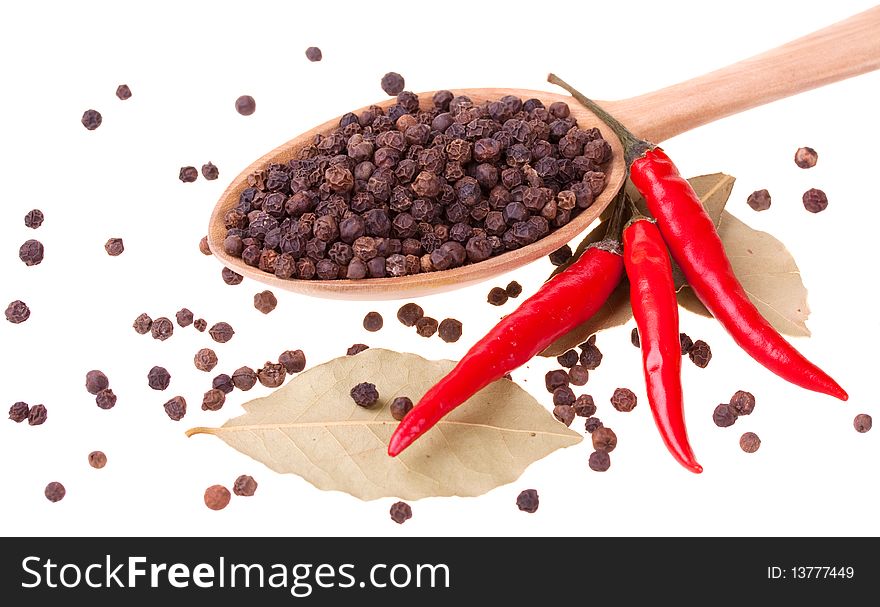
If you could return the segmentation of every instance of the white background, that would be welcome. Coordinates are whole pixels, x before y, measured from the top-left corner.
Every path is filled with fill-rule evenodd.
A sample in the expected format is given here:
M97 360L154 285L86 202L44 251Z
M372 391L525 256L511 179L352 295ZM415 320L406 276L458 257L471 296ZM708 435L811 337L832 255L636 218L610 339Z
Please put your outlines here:
M0 403L4 409L18 400L47 405L50 419L41 428L0 420L0 457L3 472L0 529L3 534L464 535L877 535L879 429L860 436L851 425L857 412L877 413L876 250L880 208L876 186L877 104L880 74L862 76L711 124L666 142L665 148L686 175L723 171L738 177L728 209L751 225L779 236L797 259L810 292L812 338L795 344L840 381L852 397L847 404L788 385L753 362L710 320L682 313L682 330L709 342L715 355L706 370L685 362L683 373L690 436L706 473L696 477L676 465L661 444L644 397L639 352L628 343L631 325L599 334L604 361L585 388L599 404L599 416L620 436L610 472L599 474L587 469L588 441L531 465L519 480L478 498L426 499L413 504L414 518L400 527L387 517L391 499L363 502L344 494L319 491L294 475L278 475L210 437L184 438L186 427L220 424L266 388L232 393L220 413L201 412L198 405L214 374L273 359L284 349L303 348L311 366L343 353L354 342L456 359L506 311L485 304L487 289L516 277L531 295L552 268L546 259L487 284L418 300L429 315L463 319L466 332L456 345L419 337L394 320L400 302L354 303L316 300L277 291L279 307L266 317L251 306L258 283L225 286L216 260L197 252L211 210L224 186L254 158L311 126L384 97L378 81L390 69L404 74L409 91L504 86L551 90L543 78L552 69L596 99L626 98L692 77L788 41L869 7L871 2L764 2L737 6L703 2L393 3L345 6L328 2L153 3L137 10L120 3L5 3L0 18L0 55L3 59L0 221L0 304L23 298L33 311L25 324L0 323ZM139 313L170 317L184 305L211 323L228 320L238 333L224 346L191 329L180 329L165 343L134 333L130 324ZM223 512L207 511L201 499L207 485L230 484L241 473L253 474L260 486L254 498L235 498ZM711 412L740 388L757 396L756 412L726 430L713 426ZM114 410L101 411L83 387L85 371L103 368L120 400ZM542 377L556 362L538 358L514 376L549 408ZM219 181L178 182L178 167L210 161L220 167ZM618 385L635 389L641 404L630 414L614 412L607 400ZM16 256L26 238L39 238L47 247L43 265L27 268ZM814 215L804 211L799 196L810 187L823 188L831 201L826 212ZM172 371L172 385L164 394L147 388L146 371L158 363ZM194 352L208 345L221 357L216 373L204 374L191 365ZM184 422L171 423L160 406L175 393L191 404ZM523 488L537 488L542 504L534 516L519 512L513 502ZM774 206L760 215L744 204L749 192L769 188ZM819 164L806 172L791 160L801 144L819 150ZM361 318L372 308L385 315L386 327L374 335L361 329ZM745 431L757 431L764 443L753 456L739 451L738 438ZM21 217L34 206L46 212L46 224L36 232L24 228ZM255 96L257 113L242 118L232 106L241 93ZM45 484L63 481L68 497L53 505L42 496ZM124 237L126 252L116 259L106 255L102 245L110 236ZM104 125L90 133L79 118L90 107L103 113ZM104 470L91 470L85 457L94 449L104 449L110 461ZM310 44L323 49L324 61L310 64L303 55ZM128 102L113 95L123 81L134 91Z

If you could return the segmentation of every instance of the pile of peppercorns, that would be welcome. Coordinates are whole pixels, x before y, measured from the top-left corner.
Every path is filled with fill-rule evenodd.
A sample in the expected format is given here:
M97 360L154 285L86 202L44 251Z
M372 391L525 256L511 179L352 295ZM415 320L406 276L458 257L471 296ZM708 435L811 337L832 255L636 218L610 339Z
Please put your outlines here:
M350 112L341 118L338 129L317 137L287 164L271 164L250 175L237 205L225 213L225 252L281 279L357 279L407 275L454 268L531 244L563 226L591 204L607 183L604 170L613 152L597 128L579 129L566 104L558 101L548 108L538 99L523 101L514 95L479 104L445 90L434 94L432 108L421 110L418 96L404 90L388 110L373 105L359 115Z

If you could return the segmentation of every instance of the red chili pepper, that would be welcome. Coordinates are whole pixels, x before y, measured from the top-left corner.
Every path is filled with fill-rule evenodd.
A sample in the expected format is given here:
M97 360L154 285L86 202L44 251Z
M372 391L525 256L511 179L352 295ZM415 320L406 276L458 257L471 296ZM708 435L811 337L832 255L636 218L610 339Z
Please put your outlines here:
M487 385L527 362L558 338L593 316L601 307L622 278L623 264L618 241L606 239L589 247L576 262L547 282L533 295L503 319L483 338L472 347L452 370L428 391L404 418L391 437L388 449L389 455L396 456L443 417Z
M549 80L563 87L604 121L620 138L625 147L632 182L643 196L672 255L681 268L689 284L705 306L731 335L739 346L765 367L790 382L805 388L846 400L849 396L834 380L802 355L777 332L763 317L751 301L735 275L713 223L690 185L679 173L676 167L661 149L637 138L608 113L551 73Z
M647 394L656 425L667 448L677 461L692 472L701 473L703 468L697 462L688 440L684 417L682 389L680 376L682 356L679 335L678 306L669 255L657 226L648 218L635 216L623 231L624 264L630 284L630 302L639 332Z

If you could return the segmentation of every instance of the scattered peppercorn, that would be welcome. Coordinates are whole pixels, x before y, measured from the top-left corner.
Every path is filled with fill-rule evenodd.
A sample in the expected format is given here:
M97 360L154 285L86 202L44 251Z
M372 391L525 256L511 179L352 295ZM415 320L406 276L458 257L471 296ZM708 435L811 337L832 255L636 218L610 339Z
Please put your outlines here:
M41 403L30 408L28 415L28 423L32 426L42 425L47 419L47 408Z
M204 494L204 502L207 507L212 510L217 511L224 509L229 503L231 499L231 495L228 489L221 485L214 485L207 488Z
M221 273L222 277L224 281L227 285L234 286L240 284L243 280L243 276L227 267L224 267Z
M462 323L455 319L447 318L439 323L438 332L439 336L444 342L451 343L457 342L460 338L462 334Z
M201 348L194 356L194 364L197 369L203 371L208 372L212 371L218 362L218 358L215 352L209 348Z
M362 382L353 387L350 392L351 397L357 405L366 408L368 408L376 404L379 398L379 395L375 385L367 382Z
M755 405L755 397L751 393L740 390L735 393L731 398L729 404L735 415L740 416L748 415L753 412Z
M113 237L107 240L104 246L105 250L109 256L117 256L121 255L124 251L124 244L122 239Z
M505 289L498 287L493 287L489 292L487 298L488 303L495 306L500 306L504 304L508 301L508 295Z
M557 357L557 361L562 367L569 368L573 367L574 365L578 363L579 357L578 353L574 349L570 349L561 355Z
M163 405L166 413L171 420L175 421L179 421L186 415L186 400L181 396L175 396Z
M16 423L20 423L26 419L28 419L30 408L27 403L19 401L12 405L9 410L9 419Z
M826 209L828 205L828 199L824 191L813 188L803 193L803 204L806 210L812 213L818 213Z
M243 391L247 391L254 387L257 381L257 374L253 369L247 366L243 366L235 371L232 375L232 381L235 387Z
M736 421L737 416L732 407L728 404L719 404L715 409L713 413L713 422L719 427L728 427L733 425Z
M630 412L637 406L637 397L632 391L626 388L616 388L611 399L611 403L616 410L623 412Z
M283 352L279 355L278 362L283 365L287 374L291 374L302 372L306 365L306 358L304 352L298 349L299 350L288 350Z
M117 402L117 398L112 389L106 388L97 393L96 398L96 403L99 408L106 410L113 408Z
M22 300L15 300L8 305L5 311L6 320L14 324L19 324L26 321L30 316L31 312L28 306Z
M209 330L209 334L214 341L220 343L225 343L232 339L235 332L229 324L225 322L220 322L213 325Z
M102 122L102 116L97 110L90 109L85 111L82 117L81 122L86 129L92 131L101 126Z
M602 353L594 343L588 343L584 345L579 357L580 365L589 370L594 370L601 364L603 357Z
M564 406L569 406L573 405L576 399L572 390L569 386L565 385L557 388L553 391L553 404L557 406L561 405Z
M363 320L363 325L364 329L370 332L375 332L380 330L383 326L383 318L379 312L371 311L366 314Z
M182 166L179 171L179 180L184 183L191 183L196 181L198 177L198 173L197 169L193 166Z
M322 60L322 52L320 48L316 47L308 47L305 52L307 59L312 62L318 62Z
M24 222L25 226L32 229L36 229L40 227L44 221L44 215L42 211L38 209L33 209L26 214L24 218Z
M688 352L688 356L695 365L701 368L705 368L710 362L712 355L711 350L708 344L702 340L696 340L693 344L693 348Z
M595 417L588 417L585 421L585 431L592 434L597 428L603 427L603 424L599 418Z
M855 430L860 433L864 433L870 431L872 427L872 416L863 413L856 416L853 423Z
M63 499L66 494L66 488L59 482L50 482L46 487L44 491L45 497L51 502L55 503Z
M516 298L522 293L523 289L521 285L516 281L511 281L505 289L506 294L511 298Z
M411 518L412 518L412 510L410 505L402 501L398 501L391 506L390 511L390 517L395 523L402 524Z
M276 297L272 291L269 290L265 290L254 295L253 302L255 308L260 312L264 314L267 314L273 311L276 307L278 302Z
M398 320L404 325L408 327L414 326L418 320L424 316L424 311L420 306L414 303L407 303L400 307L397 313Z
M539 506L539 497L537 491L533 489L525 489L516 497L516 504L519 510L530 513L535 513Z
M165 390L169 385L171 377L169 372L164 367L158 366L154 366L149 371L147 377L149 387L154 390Z
M354 344L347 349L346 355L351 356L356 355L370 348L366 344L362 344L358 343L359 344Z
M215 376L212 380L212 388L221 390L226 396L234 390L234 384L231 377L226 373Z
M607 452L601 451L594 451L589 457L588 464L591 470L598 472L606 472L610 467L610 456Z
M747 453L753 453L757 451L761 445L761 441L757 434L750 432L746 432L741 437L739 443L742 450Z
M142 313L135 320L132 325L132 326L137 333L142 335L147 333L151 331L152 323L153 322L149 315Z
M33 266L38 265L44 260L44 246L39 240L29 239L20 246L19 253L20 260L28 266Z
M395 72L389 72L384 75L381 80L381 87L384 92L390 96L397 96L403 91L405 84L404 78L399 74Z
M257 483L253 477L249 475L241 475L234 480L233 491L237 496L249 497L254 495L258 487Z
M569 380L571 385L582 386L588 382L589 376L589 371L583 366L579 364L575 364L568 370Z
M396 397L390 405L390 412L393 418L398 421L402 421L406 415L413 407L412 401L409 397L403 396L401 397Z
M160 317L153 321L150 329L152 337L157 340L164 341L171 337L173 333L173 324L171 320L165 317Z
M201 173L203 177L207 180L216 180L219 176L219 171L218 167L209 161L208 163L202 165L201 169Z
M201 409L207 411L215 411L220 410L225 403L226 394L221 389L213 388L204 393Z
M615 433L609 428L602 426L595 429L592 433L592 440L593 448L597 451L602 451L606 453L612 452L615 448L617 444L617 438Z
M235 108L238 113L244 116L250 116L255 112L256 106L254 98L249 95L243 95L236 99L235 104Z
M640 348L640 336L637 327L634 327L631 332L631 342L634 347Z
M556 419L567 426L570 426L576 415L574 408L570 405L558 404L553 408L553 414ZM562 390L563 388L558 389Z
M558 387L568 386L569 382L569 374L563 369L558 369L556 370L551 370L545 374L545 384L547 391L553 393Z
M799 168L806 169L811 168L816 165L818 158L817 152L812 147L801 147L795 152L794 161Z
M567 262L573 255L571 247L567 244L554 251L549 256L550 262L555 266L559 266Z
M423 337L431 337L438 331L438 324L437 320L431 317L424 316L418 320L415 325L417 334Z
M88 457L88 461L90 466L96 469L100 469L104 468L107 462L107 458L104 452L100 451L94 451L89 453Z
M596 412L597 408L592 397L592 396L584 394L577 397L573 405L574 412L577 416L586 417L592 417Z
M747 199L747 203L754 211L763 211L769 209L771 205L771 197L767 189L761 189L750 194Z
M207 236L203 236L199 243L199 250L203 255L208 256L212 255L209 245Z
M188 326L192 324L194 320L193 312L186 308L183 308L176 313L176 319L179 326L183 328Z
M276 388L283 384L286 376L286 371L285 366L279 363L272 363L267 361L263 367L257 371L257 378L262 385L269 388Z
M116 92L116 96L121 100L125 100L129 99L132 95L130 88L127 84L120 84L117 88Z
M200 318L193 321L193 326L196 330L200 332L204 332L207 328L207 324L206 320Z
M694 343L692 339L688 335L684 333L680 333L680 346L682 355L688 355L694 347Z
M109 387L109 379L102 371L98 370L87 371L85 383L86 390L91 394L96 395L101 391Z

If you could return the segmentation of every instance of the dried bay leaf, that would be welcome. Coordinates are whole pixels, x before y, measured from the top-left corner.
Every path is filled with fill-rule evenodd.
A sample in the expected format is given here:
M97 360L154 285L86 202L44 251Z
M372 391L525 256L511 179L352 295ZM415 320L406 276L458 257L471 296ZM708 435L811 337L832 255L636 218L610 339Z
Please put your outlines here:
M753 229L729 213L724 212L720 219L719 233L734 271L753 303L773 327L784 334L794 336L809 336L810 332L805 323L809 315L806 289L796 262L781 242L770 234ZM679 302L682 307L696 313L709 316L708 312L689 287L679 292Z
M517 479L527 466L557 449L580 443L583 437L557 421L544 407L515 383L504 379L494 382L444 418L396 459L386 454L388 441L397 424L391 416L387 405L397 396L409 396L414 402L456 364L451 361L429 361L419 356L372 348L353 356L340 357L304 372L268 396L245 403L245 414L229 420L219 428L192 428L186 434L212 434L239 451L259 461L278 472L297 474L320 489L344 491L365 501L389 496L412 500L432 496L475 496ZM366 380L376 385L381 399L374 408L364 409L355 405L349 393L353 386Z

